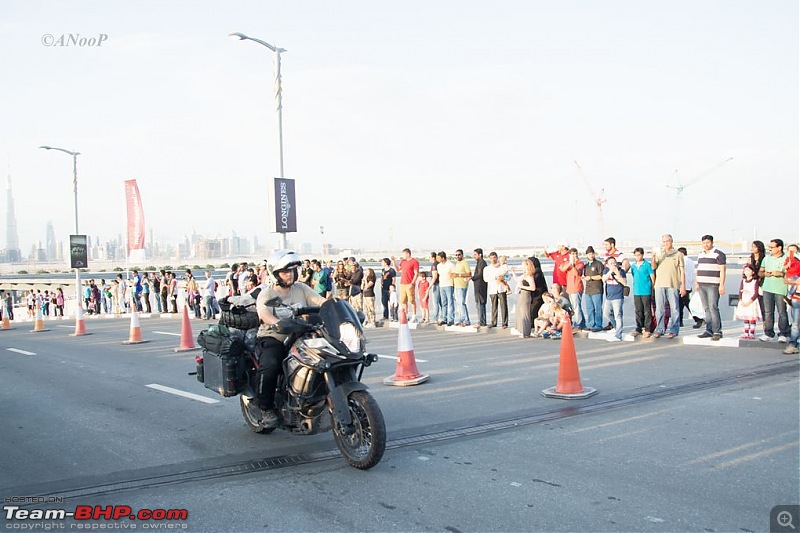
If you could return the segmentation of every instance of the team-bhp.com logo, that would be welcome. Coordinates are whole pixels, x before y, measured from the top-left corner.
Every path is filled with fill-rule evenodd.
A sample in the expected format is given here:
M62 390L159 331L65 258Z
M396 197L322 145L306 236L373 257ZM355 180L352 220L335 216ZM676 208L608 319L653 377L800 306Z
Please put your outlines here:
M101 47L104 42L108 40L108 35L102 33L97 35L85 36L78 33L74 33L55 35L47 33L42 35L41 40L42 45L49 47Z
M113 521L136 520L145 522L137 526L136 523L122 524L126 528L135 529L139 526L143 529L162 529L167 528L167 522L174 521L184 521L188 519L188 509L143 509L135 511L130 507L125 505L113 506L96 506L78 505L72 512L65 509L24 509L19 506L11 505L3 505L4 515L7 521L25 522L36 521L62 521L68 519L78 521L77 528L92 528L89 521L109 520ZM22 529L13 527L15 524L6 524L6 529ZM175 529L175 525L173 524L169 529ZM180 525L185 528L186 524Z

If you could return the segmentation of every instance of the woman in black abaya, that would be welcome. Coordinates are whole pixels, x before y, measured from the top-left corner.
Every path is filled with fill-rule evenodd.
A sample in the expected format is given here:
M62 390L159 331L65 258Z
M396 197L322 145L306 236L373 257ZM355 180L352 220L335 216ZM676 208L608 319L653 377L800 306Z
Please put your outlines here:
M533 262L534 268L534 277L535 289L531 295L531 317L534 321L538 315L538 312L543 303L543 297L542 295L548 291L547 283L541 267L541 264L538 258L533 256L528 258Z

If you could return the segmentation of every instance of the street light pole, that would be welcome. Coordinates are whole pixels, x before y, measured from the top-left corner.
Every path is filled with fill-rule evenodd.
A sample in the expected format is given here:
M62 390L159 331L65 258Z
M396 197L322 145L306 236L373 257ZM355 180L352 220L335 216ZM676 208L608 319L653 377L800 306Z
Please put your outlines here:
M266 47L275 53L275 91L277 118L279 153L279 177L283 179L284 175L283 141L282 124L282 92L281 69L281 53L288 50L274 46L262 40L248 36L239 32L229 34L229 37L240 40L250 40ZM281 249L287 248L287 240L285 232L280 232L281 238Z
M77 177L77 156L81 154L76 151L72 151L57 147L43 146L38 147L47 150L57 150L71 155L73 159L73 179L74 201L75 229L75 235L79 235L78 210L78 200ZM80 269L75 267L76 300L76 306L82 306L81 301L81 292Z

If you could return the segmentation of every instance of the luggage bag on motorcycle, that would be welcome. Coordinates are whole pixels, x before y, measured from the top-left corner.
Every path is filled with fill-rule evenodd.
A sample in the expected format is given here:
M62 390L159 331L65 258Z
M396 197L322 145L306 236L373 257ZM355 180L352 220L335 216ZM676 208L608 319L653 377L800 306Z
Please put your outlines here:
M197 341L200 346L213 353L225 356L242 356L244 351L244 344L242 339L232 335L226 326L222 325L213 325L198 334Z
M226 297L219 301L220 310L221 310L220 324L237 329L246 330L258 327L260 323L255 304L255 300L252 296L240 297Z

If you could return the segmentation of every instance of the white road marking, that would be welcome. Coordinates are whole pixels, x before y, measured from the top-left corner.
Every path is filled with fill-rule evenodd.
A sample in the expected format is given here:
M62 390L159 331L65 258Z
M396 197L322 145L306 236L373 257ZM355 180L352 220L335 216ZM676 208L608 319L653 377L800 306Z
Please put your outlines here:
M58 325L57 327L61 328L72 329L74 328L74 326L64 325Z
M172 388L156 384L149 384L145 386L147 387L164 392L209 404L219 403L219 400L214 399Z
M157 334L175 336L181 336L181 334L179 333L166 332L158 331L153 331L153 333Z
M9 351L21 354L30 356L31 355L36 355L36 353L32 352L25 351L20 349L12 348L7 348L7 351Z

